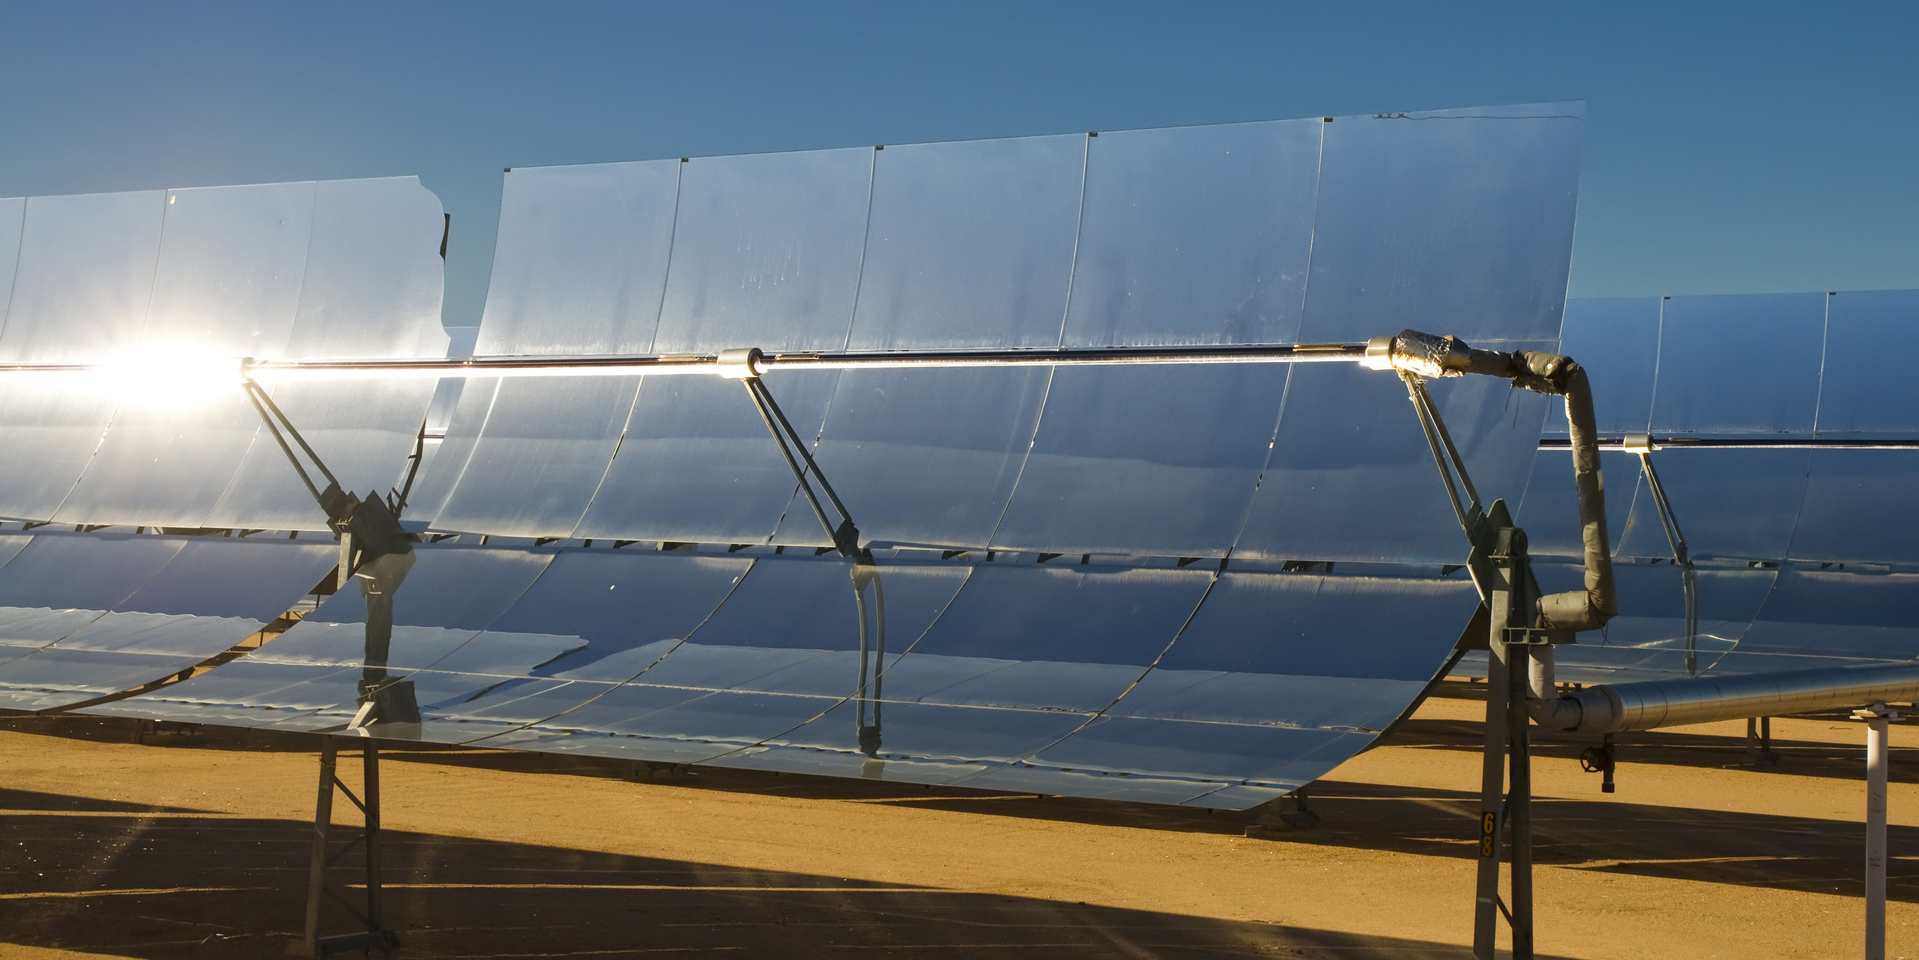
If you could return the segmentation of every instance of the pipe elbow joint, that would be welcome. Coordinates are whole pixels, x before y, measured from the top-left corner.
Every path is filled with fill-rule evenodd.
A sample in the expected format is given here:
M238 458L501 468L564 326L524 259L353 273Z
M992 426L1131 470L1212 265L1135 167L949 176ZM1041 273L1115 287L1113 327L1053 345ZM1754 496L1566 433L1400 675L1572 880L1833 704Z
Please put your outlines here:
M1528 699L1527 710L1533 722L1542 728L1563 731L1575 730L1581 726L1585 711L1580 701L1573 696L1561 696L1543 699Z
M1541 596L1537 604L1537 622L1542 629L1578 632L1596 630L1604 626L1616 613L1611 604L1595 599L1591 592L1581 590Z

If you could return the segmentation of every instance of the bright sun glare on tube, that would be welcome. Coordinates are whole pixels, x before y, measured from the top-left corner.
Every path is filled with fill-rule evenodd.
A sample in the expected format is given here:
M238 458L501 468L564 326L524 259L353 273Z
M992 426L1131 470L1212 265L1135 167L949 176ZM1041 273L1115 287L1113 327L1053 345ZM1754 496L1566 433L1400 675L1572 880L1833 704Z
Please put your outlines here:
M171 408L200 406L224 397L242 398L242 359L232 357L220 357L187 350L149 347L140 351L111 358L100 365L91 375L101 386L123 401L144 402Z

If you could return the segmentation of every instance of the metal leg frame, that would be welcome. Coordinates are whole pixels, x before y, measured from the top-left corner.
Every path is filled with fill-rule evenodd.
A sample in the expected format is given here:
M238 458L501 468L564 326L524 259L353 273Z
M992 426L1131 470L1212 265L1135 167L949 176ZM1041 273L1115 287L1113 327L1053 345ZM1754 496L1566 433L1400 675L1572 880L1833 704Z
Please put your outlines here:
M350 952L391 954L401 946L397 934L385 928L382 906L380 797L377 747L372 740L362 741L364 798L355 795L337 776L338 737L323 737L305 926L303 938L287 944L286 954L302 957L323 957ZM326 884L327 869L357 846L363 846L366 860L365 899L361 909ZM334 850L331 837L333 800L336 789L364 814L364 830L345 844ZM360 932L326 936L319 935L323 901L330 898L355 918L365 929Z
M1770 749L1770 717L1747 718L1747 756L1745 765L1753 766L1768 765L1777 765L1779 757Z
M1513 960L1530 960L1533 956L1531 793L1527 688L1532 634L1526 629L1533 600L1523 532L1506 526L1498 531L1496 548L1491 555L1491 625L1489 647L1474 932L1474 956L1480 960L1494 960L1498 922L1502 915L1510 928ZM1509 898L1501 898L1502 833L1507 835L1511 868Z

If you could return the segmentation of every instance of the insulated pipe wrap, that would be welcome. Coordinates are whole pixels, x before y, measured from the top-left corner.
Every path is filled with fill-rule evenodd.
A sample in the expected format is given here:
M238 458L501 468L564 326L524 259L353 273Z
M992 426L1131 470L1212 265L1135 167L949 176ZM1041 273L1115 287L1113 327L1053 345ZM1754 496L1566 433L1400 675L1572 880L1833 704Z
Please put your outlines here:
M1566 593L1542 597L1538 603L1542 628L1578 631L1597 629L1618 614L1605 512L1604 495L1590 385L1583 368L1569 359L1553 358L1565 361L1558 377L1562 383L1570 435L1584 555L1584 594Z
M1369 346L1366 359L1370 367L1386 361L1393 367L1428 377L1448 377L1474 374L1510 379L1516 387L1565 398L1583 543L1585 574L1584 590L1541 597L1538 603L1538 626L1545 629L1578 632L1598 629L1617 614L1595 420L1589 380L1581 366L1566 356L1536 351L1505 352L1478 350L1455 337L1440 337L1406 329L1387 346L1383 341Z
M1529 713L1541 727L1588 734L1598 734L1765 716L1777 716L1861 706L1881 702L1909 702L1919 697L1919 662L1893 665L1876 665L1594 686L1557 698L1528 701Z

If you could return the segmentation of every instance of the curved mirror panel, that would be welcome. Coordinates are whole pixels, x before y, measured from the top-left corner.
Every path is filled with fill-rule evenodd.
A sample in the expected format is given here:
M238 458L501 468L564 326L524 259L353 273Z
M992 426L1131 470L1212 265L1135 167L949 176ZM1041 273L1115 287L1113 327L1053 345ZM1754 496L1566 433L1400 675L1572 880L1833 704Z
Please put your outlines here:
M185 670L236 645L294 606L332 566L338 551L331 544L209 539L190 540L134 593L95 620L42 650L0 665L0 704L12 709L39 710L65 706L139 686Z
M506 174L491 280L475 353L482 355L646 353L653 341L666 281L681 163L672 159L639 162L511 169Z
M555 642L569 650L561 656L509 674L493 661L491 675L461 677L469 694L423 701L424 737L460 742L496 735L568 713L649 668L703 623L742 579L754 561L741 558L591 549L562 551L530 589L475 642L496 640L513 654L530 642ZM446 674L452 664L442 660L429 672Z
M1370 743L1415 700L1446 657L1480 600L1470 581L1227 572L1223 574L1184 631L1151 672L1087 728L1039 752L1029 762L1086 780L1082 790L1097 790L1125 775L1129 792L1141 789L1130 781L1157 777L1169 803L1197 801L1227 783L1246 782L1283 791L1310 782Z
M757 745L815 719L851 697L873 708L867 721L844 730L845 741L856 744L870 735L875 750L883 738L880 677L940 614L967 577L966 565L885 563L857 568L847 561L761 557L723 605L681 644L630 682L541 727L566 731L565 735L525 745L529 749L639 758L669 762L700 762Z
M649 353L712 352L738 347L759 347L768 351L833 350L844 346L860 280L874 152L865 148L692 159L682 164L671 262L658 331Z
M1410 327L1469 340L1554 339L1559 330L1568 277L1584 128L1583 103L1569 102L1338 118L1325 125L1310 274L1300 338L1304 342L1357 342Z
M1797 449L1670 449L1653 454L1654 464L1693 557L1776 561L1786 556L1804 499L1812 451ZM1673 556L1652 496L1637 496L1625 521L1618 553L1630 557L1661 558Z
M478 435L469 442L463 476L433 516L433 529L529 537L566 537L574 534L620 444L622 430L641 384L639 377L501 379ZM464 434L469 426L464 422L455 428Z
M1911 613L1919 607L1919 575L1907 573L1862 576L1854 573L1788 569L1780 572L1777 584L1738 650L1743 670L1787 670L1801 666L1791 661L1800 657L1830 657L1854 659L1910 661L1919 658L1919 628ZM1774 661L1763 665L1755 661L1762 659Z
M1559 352L1575 360L1587 371L1593 397L1596 428L1603 437L1649 431L1655 377L1659 359L1661 299L1656 297L1567 300ZM1562 437L1568 432L1563 403L1551 403L1546 433Z
M840 374L814 456L870 544L985 548L1001 519L1027 454L1052 373L1048 368L847 371ZM787 507L775 540L780 543L830 545L830 541L803 499L797 494Z
M1323 121L1305 120L1107 132L1087 142L1085 195L1064 344L1071 346L1272 343L1296 343L1311 254Z
M1919 384L1904 361L1904 351L1891 346L1906 340L1919 325L1919 290L1842 292L1828 296L1823 379L1818 407L1817 428L1820 433L1865 433L1909 435L1919 432Z
M764 543L772 536L796 488L795 479L745 386L740 381L704 376L658 376L645 379L613 461L575 536L597 539L632 539L734 543ZM772 372L763 379L793 426L803 437L816 438L837 379L833 374Z
M1852 561L1905 564L1919 562L1919 500L1912 496L1914 478L1919 476L1919 450L1837 450L1811 450L1804 501L1792 537L1789 555L1794 559L1847 562Z
M90 361L132 349L137 343L152 295L167 195L163 190L141 192L27 198L12 294L4 329L0 331L0 359L11 361Z
M1251 559L1459 563L1468 547L1403 384L1391 374L1344 364L1300 364L1291 374L1273 451L1234 554ZM1487 508L1496 498L1519 505L1532 469L1548 397L1514 389L1494 377L1466 377L1432 382L1429 389ZM1502 350L1550 348L1546 345L1485 343L1477 346Z
M1052 346L1059 344L1073 268L1088 137L1070 135L892 146L876 152L865 262L849 349L866 350Z
M1244 519L1269 452L1288 373L1281 364L1067 367L1055 371L1037 434L1003 521L993 538L994 547L1065 553L1136 553L1154 555L1218 557L1229 551Z
M1651 429L1658 434L1739 433L1811 433L1819 395L1827 297L1822 294L1763 295L1671 298L1665 301Z
M1555 646L1556 673L1561 682L1601 683L1688 677L1686 657L1685 597L1681 570L1669 563L1651 564L1624 562L1615 564L1614 572L1621 613L1596 634L1580 634L1577 643ZM1697 568L1697 621L1693 658L1697 673L1722 672L1729 652L1740 646L1778 577L1775 569ZM1568 564L1544 563L1534 565L1541 590L1548 593L1583 589L1583 567Z

